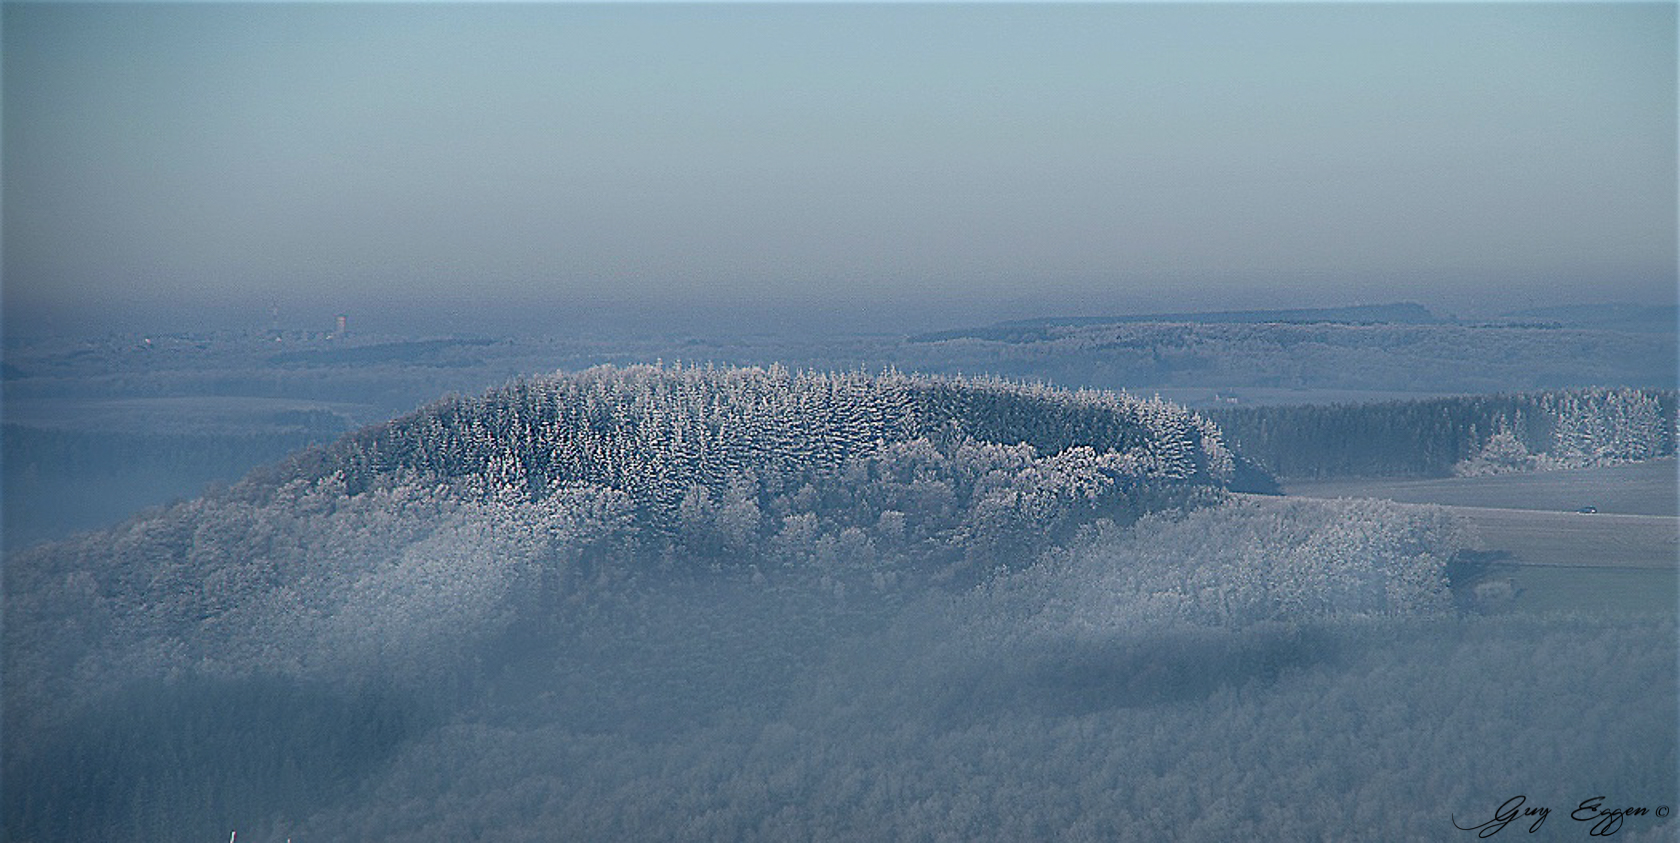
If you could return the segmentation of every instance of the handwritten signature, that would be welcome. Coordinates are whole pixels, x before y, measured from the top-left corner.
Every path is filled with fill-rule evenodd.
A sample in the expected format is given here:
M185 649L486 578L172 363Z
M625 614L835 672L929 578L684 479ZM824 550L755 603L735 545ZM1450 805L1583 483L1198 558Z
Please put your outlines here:
M1592 824L1588 827L1588 836L1612 836L1620 830L1626 818L1652 816L1666 819L1671 809L1665 805L1654 809L1643 807L1604 808L1605 796L1595 796L1579 802L1577 808L1568 815L1575 821ZM1536 833L1550 816L1551 808L1543 806L1528 806L1526 795L1516 795L1502 803L1495 811L1492 819L1478 825L1460 826L1453 815L1453 826L1462 831L1478 831L1477 838L1487 838L1500 832L1513 822L1520 820L1528 823L1528 833Z

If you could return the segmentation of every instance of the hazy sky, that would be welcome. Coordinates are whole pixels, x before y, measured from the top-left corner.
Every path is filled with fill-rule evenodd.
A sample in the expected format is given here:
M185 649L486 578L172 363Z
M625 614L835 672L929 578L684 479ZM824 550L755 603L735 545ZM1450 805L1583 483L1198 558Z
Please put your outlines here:
M506 313L568 329L593 318L664 322L714 308L775 327L871 324L909 328L1081 310L1331 304L1412 299L1450 309L1615 299L1674 301L1676 246L1676 24L1673 4L1575 5L96 5L4 5L4 304L7 329L200 327L217 319L261 327L277 303L284 322L321 327L338 310L377 324L376 308L394 307L419 330L480 328Z

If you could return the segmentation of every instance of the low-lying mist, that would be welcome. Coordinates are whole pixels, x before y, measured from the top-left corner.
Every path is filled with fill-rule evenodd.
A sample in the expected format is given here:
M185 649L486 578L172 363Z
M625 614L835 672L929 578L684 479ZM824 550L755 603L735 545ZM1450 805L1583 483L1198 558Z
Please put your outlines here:
M1390 839L1441 839L1454 816L1490 815L1508 789L1571 804L1603 790L1618 799L1668 804L1675 792L1675 630L1671 620L1465 616L1452 609L1443 570L1456 538L1448 521L1363 501L1274 506L1234 503L1097 530L974 587L843 593L754 576L777 561L765 556L740 569L642 578L573 604L564 616L519 616L516 594L481 608L514 616L466 650L433 651L425 670L326 673L302 674L182 671L93 692L11 759L7 831L20 840L97 830L158 839L210 839L235 828L247 840L856 839L1201 839L1239 835L1300 839L1371 833ZM1661 823L1628 821L1630 839L1658 839Z

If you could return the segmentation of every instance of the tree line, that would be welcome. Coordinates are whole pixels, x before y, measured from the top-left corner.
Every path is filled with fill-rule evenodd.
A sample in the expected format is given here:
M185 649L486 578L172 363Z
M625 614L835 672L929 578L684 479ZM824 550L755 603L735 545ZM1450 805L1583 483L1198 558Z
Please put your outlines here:
M1654 458L1675 454L1676 396L1675 390L1624 388L1589 388L1372 403L1222 408L1203 412L1219 425L1234 449L1279 477L1392 476L1438 477L1479 468L1475 460L1504 460L1513 468L1580 467ZM1524 463L1486 451L1492 442L1496 451L1519 446L1523 455L1546 457Z

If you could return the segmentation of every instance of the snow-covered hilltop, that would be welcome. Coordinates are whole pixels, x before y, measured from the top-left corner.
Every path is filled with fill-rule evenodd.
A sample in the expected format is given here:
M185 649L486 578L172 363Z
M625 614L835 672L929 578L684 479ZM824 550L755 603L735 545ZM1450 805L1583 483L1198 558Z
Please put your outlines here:
M902 375L791 373L787 370L636 366L528 379L475 398L451 398L257 472L228 490L137 516L122 526L14 554L7 567L9 690L22 694L84 659L84 675L137 676L216 664L306 674L429 672L522 622L538 625L651 578L722 575L837 597L902 593L918 583L966 583L1030 562L1045 548L1100 517L1127 524L1145 513L1209 501L1231 474L1232 459L1212 424L1167 402L1003 382Z
M945 454L967 447L1028 446L1032 461L1085 450L1108 479L1133 483L1169 480L1208 486L1229 480L1233 462L1213 424L1171 403L1089 390L1076 392L998 380L884 374L790 372L783 368L604 367L515 383L479 398L449 398L407 416L350 436L322 454L315 473L342 471L352 492L398 480L481 478L487 491L516 493L537 500L558 486L583 482L623 490L658 519L670 515L684 495L697 486L718 495L745 478L767 499L838 474L858 461L876 459L896 447L919 442Z
M350 497L399 490L552 510L584 498L612 513L603 523L624 524L613 544L633 556L730 565L757 549L828 561L826 576L841 576L842 559L873 559L890 549L898 559L983 571L1028 558L1033 547L1096 516L1128 521L1146 512L1184 505L1230 482L1234 461L1213 424L1168 402L1105 392L1075 392L989 379L790 372L784 368L608 367L521 381L477 398L448 398L389 423L369 428L247 481L236 493L253 502L327 493Z

